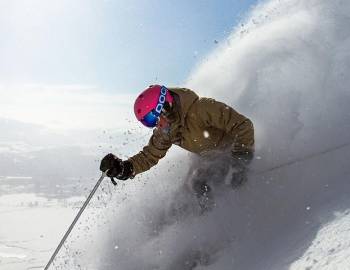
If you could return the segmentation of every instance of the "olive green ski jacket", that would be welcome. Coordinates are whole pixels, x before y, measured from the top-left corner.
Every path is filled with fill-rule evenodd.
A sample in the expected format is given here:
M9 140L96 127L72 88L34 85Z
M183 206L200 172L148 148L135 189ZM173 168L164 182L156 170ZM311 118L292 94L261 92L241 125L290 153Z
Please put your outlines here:
M157 164L159 160L165 156L169 148L174 144L193 153L202 154L215 149L231 150L235 153L249 152L250 153L254 151L254 129L251 121L227 105L210 98L201 98L191 90L184 88L169 88L169 90L174 97L175 101L173 105L177 115L168 128L155 128L147 146L137 154L128 159L133 165L135 175L148 170L153 166Z

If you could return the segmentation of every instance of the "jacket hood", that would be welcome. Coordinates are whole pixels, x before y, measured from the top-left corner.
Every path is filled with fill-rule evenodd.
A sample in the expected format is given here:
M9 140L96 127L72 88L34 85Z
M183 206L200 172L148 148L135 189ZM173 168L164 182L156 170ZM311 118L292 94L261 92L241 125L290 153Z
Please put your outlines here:
M185 119L188 112L190 108L199 98L199 97L196 93L189 89L183 88L168 88L170 92L171 92L175 93L178 97L179 101L179 104L178 104L180 108L179 111L181 118L181 123L184 124Z

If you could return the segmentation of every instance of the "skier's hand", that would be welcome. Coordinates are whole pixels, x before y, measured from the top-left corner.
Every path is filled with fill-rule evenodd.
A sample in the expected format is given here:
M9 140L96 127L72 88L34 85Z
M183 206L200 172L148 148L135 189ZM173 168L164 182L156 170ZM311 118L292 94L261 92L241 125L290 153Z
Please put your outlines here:
M102 172L106 172L107 170L107 176L110 177L115 177L120 173L122 169L122 164L121 166L122 160L110 153L103 158L100 165L100 169Z
M130 161L123 161L114 155L110 153L103 158L100 165L100 169L103 173L107 171L107 176L111 178L115 177L119 179L120 180L127 180L128 178L132 178L133 174L133 167Z

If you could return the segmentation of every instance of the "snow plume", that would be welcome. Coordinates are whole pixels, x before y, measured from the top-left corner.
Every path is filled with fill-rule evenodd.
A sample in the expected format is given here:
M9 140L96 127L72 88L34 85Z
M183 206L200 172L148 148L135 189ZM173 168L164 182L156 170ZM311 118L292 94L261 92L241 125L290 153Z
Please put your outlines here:
M290 269L302 269L313 266L307 259L292 264L305 253L322 226L334 218L334 212L350 208L349 198L350 123L350 92L348 88L350 77L350 2L346 0L297 0L281 1L273 0L256 7L247 20L237 27L226 41L196 68L186 84L204 96L210 96L227 103L253 120L256 130L256 152L248 182L237 191L220 191L222 196L216 196L216 207L204 215L197 214L191 198L180 192L185 178L188 158L173 151L169 154L176 156L170 163L170 158L161 161L158 167L119 188L104 217L93 236L93 248L88 247L79 264L84 265L88 262L87 269L250 269ZM167 210L171 204L184 202L181 213ZM338 260L336 266L347 264ZM331 257L328 266L332 269Z
M322 1L318 0L304 1L271 1L254 10L252 16L230 36L226 44L212 54L191 76L188 83L191 88L203 91L204 95L215 96L223 101L227 101L241 112L249 116L256 123L257 135L257 147L269 162L273 160L279 162L288 158L292 159L349 141L348 131L350 126L348 104L350 98L349 83L350 77L346 75L349 70L350 42L349 15L350 5L349 1ZM272 156L266 156L270 152Z

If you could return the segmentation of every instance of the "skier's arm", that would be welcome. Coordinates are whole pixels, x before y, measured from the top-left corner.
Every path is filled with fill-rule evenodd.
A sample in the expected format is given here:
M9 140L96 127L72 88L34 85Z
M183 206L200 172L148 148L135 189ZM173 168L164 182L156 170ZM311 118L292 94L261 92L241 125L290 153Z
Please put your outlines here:
M203 122L203 124L209 127L214 127L224 131L227 135L231 136L233 141L232 150L235 153L241 153L245 152L252 153L254 150L254 128L252 123L249 119L244 116L240 114L232 108L221 102L208 98L202 98L198 101L197 114Z
M159 160L165 156L168 150L172 144L170 140L166 136L162 134L162 131L158 129L154 129L153 134L150 139L148 145L144 147L142 151L130 158L129 159L133 166L133 176L148 170L152 167L157 164Z

